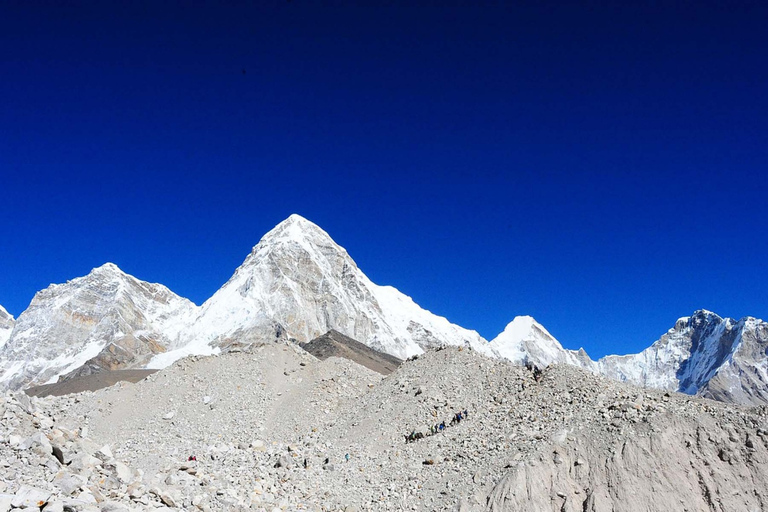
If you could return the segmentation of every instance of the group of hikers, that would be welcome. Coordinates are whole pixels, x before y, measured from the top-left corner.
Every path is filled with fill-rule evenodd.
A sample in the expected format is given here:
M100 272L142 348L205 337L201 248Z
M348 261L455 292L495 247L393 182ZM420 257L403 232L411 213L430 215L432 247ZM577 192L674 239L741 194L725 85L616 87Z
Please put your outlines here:
M535 382L539 383L543 377L543 371L537 366L526 359L525 364L526 369L532 372Z
M432 425L429 430L428 434L422 433L424 432L414 430L408 435L404 436L406 443L410 443L420 439L422 439L428 435L434 435L443 431L449 426L453 426L468 418L468 412L466 409L460 410L454 414L447 427L445 421Z

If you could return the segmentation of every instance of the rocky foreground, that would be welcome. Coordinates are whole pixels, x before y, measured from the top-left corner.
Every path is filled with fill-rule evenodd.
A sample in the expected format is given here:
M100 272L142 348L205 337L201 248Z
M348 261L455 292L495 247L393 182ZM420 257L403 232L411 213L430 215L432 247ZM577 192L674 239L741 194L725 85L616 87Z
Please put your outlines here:
M434 351L405 362L386 378L351 361L332 357L322 362L292 344L275 343L216 357L188 357L136 384L122 383L107 389L59 397L37 398L7 394L0 400L0 512L17 508L46 511L203 510L275 510L642 511L768 511L768 407L749 408L628 386L567 366L552 366L540 374L457 347ZM466 410L468 416L456 424L454 414Z

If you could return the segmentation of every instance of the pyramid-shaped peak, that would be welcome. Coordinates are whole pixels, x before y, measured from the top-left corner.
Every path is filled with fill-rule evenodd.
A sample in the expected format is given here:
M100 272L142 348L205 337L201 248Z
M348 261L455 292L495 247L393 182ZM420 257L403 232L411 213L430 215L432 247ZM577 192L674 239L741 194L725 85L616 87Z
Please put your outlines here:
M298 223L307 223L313 225L315 224L308 220L304 217L298 214L295 213L290 215L287 219L280 223L281 224Z
M312 240L325 242L332 241L331 237L322 228L298 214L292 214L285 220L280 223L262 237L261 242L270 244L291 241L299 242L301 243Z
M281 222L269 232L289 230L307 231L320 230L321 228L312 222L298 214L291 214L288 218Z
M525 315L521 316L517 316L509 323L501 334L496 339L522 340L530 336L534 328L535 327L547 335L552 336L549 332L531 316Z
M91 270L92 274L96 273L101 274L118 274L122 275L126 274L115 264L110 262L104 264Z

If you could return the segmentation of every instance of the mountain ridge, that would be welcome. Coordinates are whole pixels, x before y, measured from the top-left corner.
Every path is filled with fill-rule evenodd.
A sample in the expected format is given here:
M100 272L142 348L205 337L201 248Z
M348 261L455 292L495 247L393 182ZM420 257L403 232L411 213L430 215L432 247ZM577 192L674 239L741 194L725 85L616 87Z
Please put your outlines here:
M32 383L45 384L65 374L86 375L102 368L113 369L142 366L147 363L151 354L165 351L196 307L188 300L180 297L161 284L147 283L125 273L111 262L93 269L89 274L60 284L53 284L35 294L29 306L16 321L8 341L0 350L0 383L12 388L19 388Z
M161 285L140 281L110 262L94 269L88 275L46 288L35 295L29 307L16 319L0 310L0 336L7 335L6 343L0 343L0 384L11 387L45 383L57 378L125 368L162 368L187 355L214 355L235 347L280 340L306 342L333 330L401 360L446 345L465 346L489 356L542 367L555 363L575 365L602 375L641 386L683 391L743 403L768 403L768 324L753 317L726 320L705 309L679 319L660 339L638 354L610 355L593 361L583 349L567 350L544 327L529 316L516 316L496 338L488 342L476 332L459 326L424 309L393 287L374 284L360 269L345 249L337 244L322 228L295 213L265 234L223 286L199 307Z

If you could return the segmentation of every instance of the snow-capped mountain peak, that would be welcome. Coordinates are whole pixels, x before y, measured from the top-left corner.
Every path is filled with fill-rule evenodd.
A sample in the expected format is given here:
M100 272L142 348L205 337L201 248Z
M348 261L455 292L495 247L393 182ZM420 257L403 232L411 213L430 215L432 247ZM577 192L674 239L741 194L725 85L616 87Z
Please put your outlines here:
M31 382L43 383L73 371L84 373L100 368L112 369L143 365L153 354L165 351L196 310L196 306L189 301L178 296L162 285L143 282L121 271L116 265L109 263L93 269L88 275L59 284L53 284L36 294L29 307L18 318L8 341L0 351L0 383L16 389Z
M745 317L738 321L728 318L722 318L713 312L701 309L689 317L682 317L657 341L640 353L621 356L606 356L597 362L598 371L606 376L643 386L666 389L744 403L768 403L768 362L765 357L768 346L768 324L752 317Z
M0 386L16 388L33 383L44 383L63 375L127 367L163 368L179 358L194 354L215 354L230 347L279 340L308 341L333 329L380 351L405 359L428 348L449 345L469 346L488 355L543 367L556 362L576 365L606 376L644 386L674 390L742 403L768 403L768 324L751 316L736 321L703 309L681 318L659 340L639 354L606 357L593 362L583 350L566 350L551 333L530 316L517 316L490 344L475 331L464 329L424 309L393 287L374 284L358 267L346 251L320 227L298 215L292 215L264 235L225 284L199 308L162 286L138 280L110 262L94 269L87 275L37 292L30 305L16 320L0 307Z
M291 214L287 219L281 222L263 236L260 241L271 244L279 243L281 241L291 241L299 243L303 243L312 240L324 239L328 241L332 242L330 235L317 225L303 217L297 214Z
M110 262L107 262L102 265L93 269L92 269L90 273L110 273L123 275L127 275L115 264Z
M560 343L543 326L530 316L516 316L499 335L490 342L490 349L496 355L520 364L524 364L529 362L541 367L554 363L563 363L590 368L592 362L583 350L575 351L564 349Z
M374 285L357 266L345 249L340 246L320 227L298 215L292 215L265 234L227 283L202 305L198 319L181 337L191 342L174 351L157 356L151 363L152 367L162 367L179 358L192 353L209 353L217 348L283 338L306 342L332 329L384 352L403 358L420 353L427 347L448 344L459 345L468 344L485 351L487 343L476 332L463 329L419 307L408 297L391 287Z

